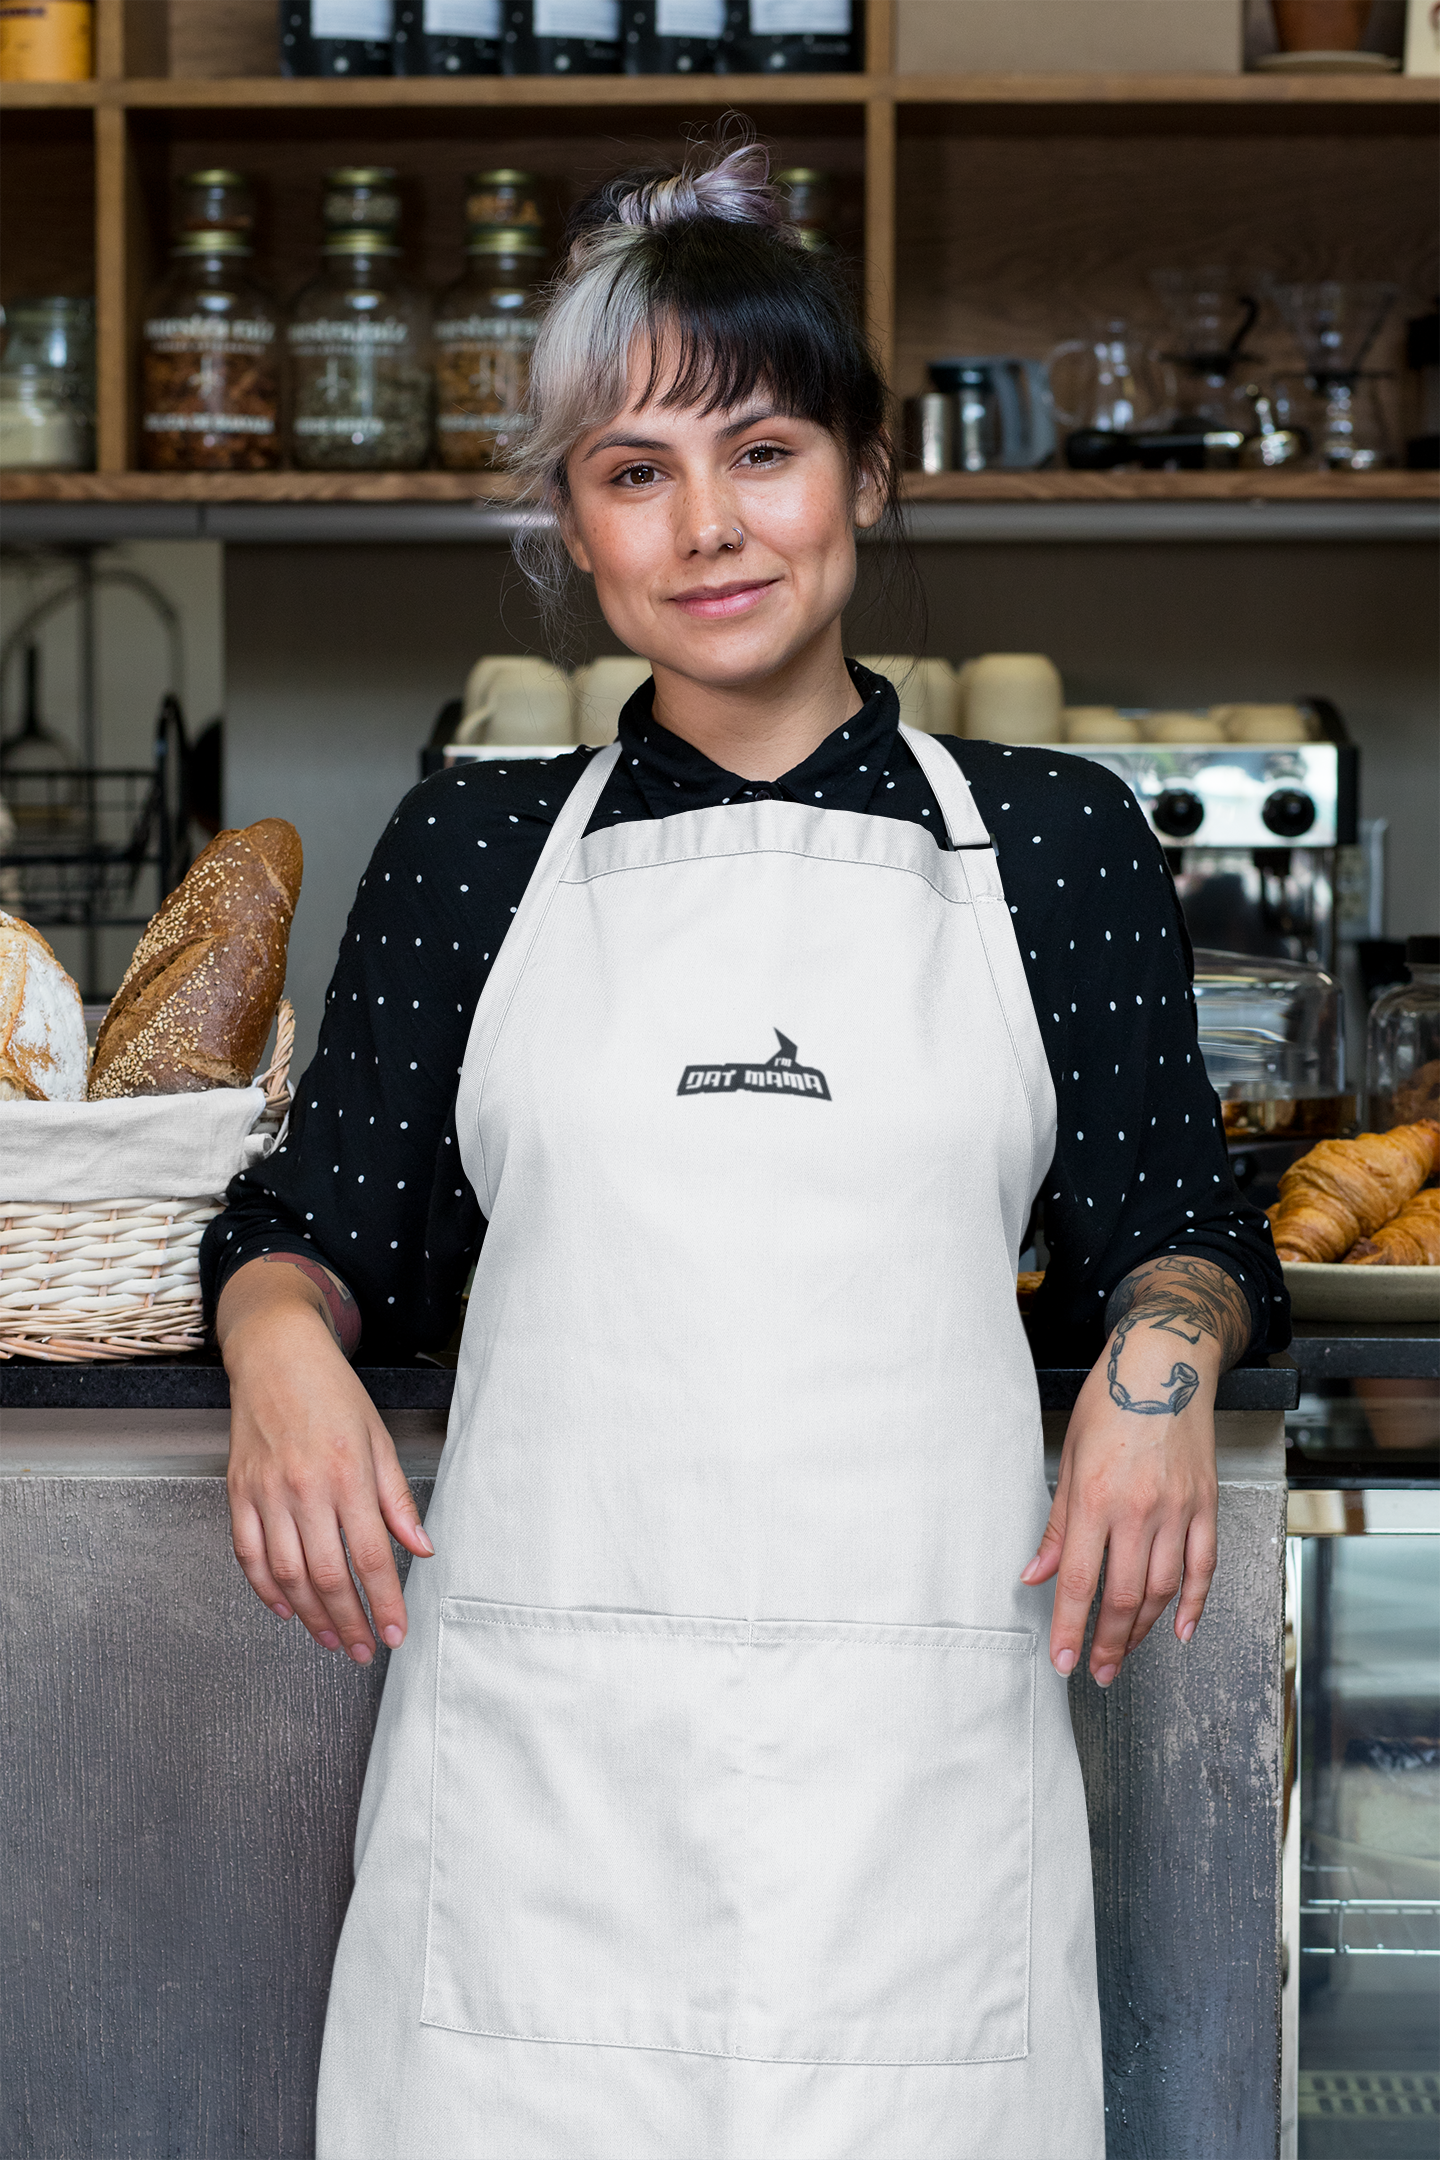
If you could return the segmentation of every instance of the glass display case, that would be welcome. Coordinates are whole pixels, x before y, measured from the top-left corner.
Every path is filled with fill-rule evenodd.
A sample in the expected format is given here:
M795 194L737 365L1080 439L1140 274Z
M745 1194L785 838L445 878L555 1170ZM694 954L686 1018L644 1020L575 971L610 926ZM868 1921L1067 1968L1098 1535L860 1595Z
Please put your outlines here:
M1429 2160L1440 2140L1440 1558L1440 1492L1431 1487L1292 1493L1287 1560L1287 1804L1283 1908L1285 1962L1282 2160Z

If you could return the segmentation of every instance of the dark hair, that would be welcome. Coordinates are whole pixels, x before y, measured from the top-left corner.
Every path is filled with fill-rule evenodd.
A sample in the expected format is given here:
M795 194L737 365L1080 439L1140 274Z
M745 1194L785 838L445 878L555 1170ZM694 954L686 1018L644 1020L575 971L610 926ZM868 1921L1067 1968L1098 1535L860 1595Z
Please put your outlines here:
M888 394L883 374L862 327L843 265L801 245L768 181L768 153L751 139L727 144L723 135L705 157L678 167L635 168L602 183L575 208L567 225L565 266L555 283L531 370L531 431L513 461L551 505L563 510L568 493L566 465L574 440L621 409L634 344L649 339L649 370L644 395L665 406L692 406L707 415L764 394L780 411L823 428L844 448L855 483L863 476L883 495L874 537L890 544L891 574L880 581L887 593L901 555L914 598L919 584L903 546L897 463L887 424ZM532 549L522 549L522 561L544 596L550 584Z

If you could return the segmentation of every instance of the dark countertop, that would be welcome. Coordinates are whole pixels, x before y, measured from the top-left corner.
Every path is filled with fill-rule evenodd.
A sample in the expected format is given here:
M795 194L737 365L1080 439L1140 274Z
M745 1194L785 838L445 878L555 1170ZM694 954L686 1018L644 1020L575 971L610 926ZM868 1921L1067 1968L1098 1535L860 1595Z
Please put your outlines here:
M130 1362L46 1363L18 1358L0 1364L0 1408L26 1408L146 1410L227 1409L229 1384L222 1366L212 1354L172 1360L147 1359ZM357 1373L380 1411L448 1409L454 1382L454 1370L429 1362L404 1366L357 1367ZM1216 1404L1221 1410L1286 1410L1298 1403L1301 1374L1287 1359L1271 1364L1241 1366L1222 1377ZM1040 1364L1038 1370L1042 1410L1059 1411L1071 1409L1089 1368Z

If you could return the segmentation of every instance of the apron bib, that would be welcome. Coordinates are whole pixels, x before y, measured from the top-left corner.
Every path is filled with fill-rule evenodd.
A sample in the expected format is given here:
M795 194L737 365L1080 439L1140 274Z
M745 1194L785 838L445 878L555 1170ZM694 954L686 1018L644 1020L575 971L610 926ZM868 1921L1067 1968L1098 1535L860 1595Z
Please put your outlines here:
M1038 1391L1013 1289L1020 1238L1055 1145L1054 1093L994 855L962 774L938 743L905 730L946 817L953 853L909 823L763 800L584 834L619 747L596 756L557 821L477 1008L458 1091L459 1151L487 1219L429 1527L438 1555L410 1572L410 1640L391 1666L362 1802L354 1894L336 1963L321 2078L321 2160L392 2160L405 2149L475 2160L1090 2160L1104 2154L1088 1839L1065 1688L1046 1656L1050 1598L1017 1580L1047 1518Z

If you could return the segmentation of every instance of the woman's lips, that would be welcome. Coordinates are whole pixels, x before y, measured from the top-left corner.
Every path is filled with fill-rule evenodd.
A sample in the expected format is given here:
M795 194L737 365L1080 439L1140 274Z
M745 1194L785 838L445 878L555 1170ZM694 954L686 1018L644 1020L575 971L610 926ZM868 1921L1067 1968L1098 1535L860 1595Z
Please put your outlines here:
M756 580L695 589L674 595L672 602L695 619L725 619L746 612L760 600L777 580Z

